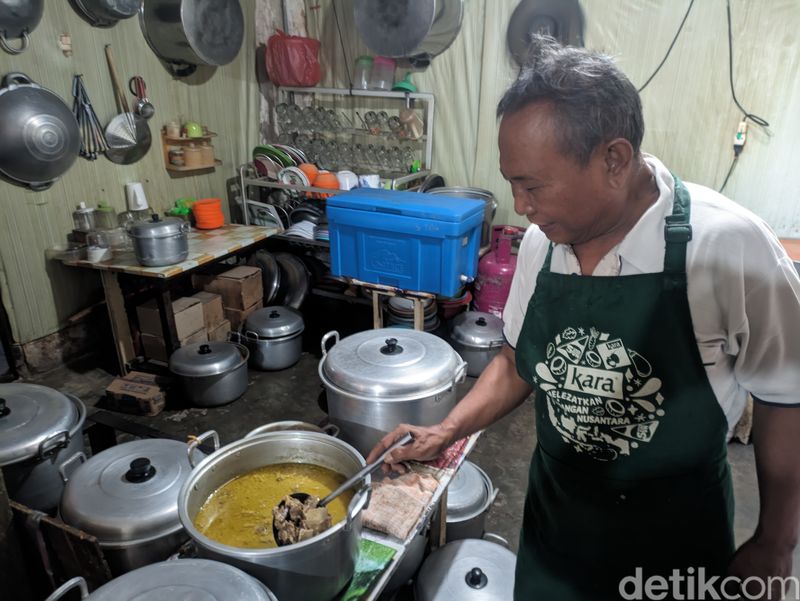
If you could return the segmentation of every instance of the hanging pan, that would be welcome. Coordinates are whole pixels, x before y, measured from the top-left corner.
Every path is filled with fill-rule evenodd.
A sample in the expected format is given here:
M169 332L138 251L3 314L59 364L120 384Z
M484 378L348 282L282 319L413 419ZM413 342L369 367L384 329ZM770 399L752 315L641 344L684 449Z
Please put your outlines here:
M44 0L0 0L0 48L11 54L20 54L28 47L31 33L37 26L41 20L44 8ZM9 44L9 39L20 39L20 47L15 47Z
M86 19L92 26L106 28L114 26L118 21L135 16L138 12L142 0L71 0L71 2L78 13Z
M43 190L50 187L59 177L69 169L78 156L80 145L80 133L77 121L71 110L58 95L38 85L23 73L8 73L0 85L0 157L0 172L13 181L26 185L35 190Z
M137 162L146 154L150 147L152 139L148 123L144 118L130 111L126 95L120 84L115 62L110 45L106 45L105 51L118 109L120 113L112 119L105 129L105 136L108 147L106 154L107 158L116 164L131 164Z

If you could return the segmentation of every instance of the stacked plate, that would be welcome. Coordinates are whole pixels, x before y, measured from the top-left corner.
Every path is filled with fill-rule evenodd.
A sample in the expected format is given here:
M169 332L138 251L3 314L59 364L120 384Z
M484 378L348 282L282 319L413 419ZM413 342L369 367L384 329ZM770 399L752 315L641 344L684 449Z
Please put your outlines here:
M307 162L306 154L301 150L291 146L280 144L263 144L255 147L252 153L254 166L259 176L266 177L270 179L283 181L280 177L281 171L287 168L296 168L299 164ZM306 178L306 183L301 185L309 185Z
M392 326L414 328L414 303L413 299L404 297L395 296L390 298L385 306L385 314L387 325ZM435 300L431 298L427 298L423 300L424 317L424 330L431 333L440 327L441 323L437 315L437 305Z

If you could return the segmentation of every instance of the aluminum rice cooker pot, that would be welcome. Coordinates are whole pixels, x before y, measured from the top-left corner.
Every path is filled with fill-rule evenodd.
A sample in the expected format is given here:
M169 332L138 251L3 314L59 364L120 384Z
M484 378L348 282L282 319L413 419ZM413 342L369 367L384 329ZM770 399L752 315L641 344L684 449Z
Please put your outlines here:
M304 329L304 323L302 315L297 311L291 308L283 306L270 306L253 312L246 318L242 331L243 341L250 351L250 365L256 369L269 371L285 369L293 365L299 360L302 353L302 333Z
M469 461L464 461L448 487L446 541L451 542L457 540L471 538L481 538L484 534L486 517L499 491L494 487L490 478L479 466Z
M513 601L516 555L504 546L486 540L466 539L449 543L432 553L423 563L414 585L415 600L422 601Z
M504 344L503 327L503 321L498 317L490 313L474 311L468 311L458 315L451 321L450 340L453 347L467 364L467 375L478 378L491 361L500 351Z
M49 596L46 601L59 601L71 590L79 588L82 600L97 601L177 601L185 600L208 601L277 601L276 597L260 582L235 567L218 562L204 559L177 559L146 566L114 579L89 594L85 580L80 577L72 578Z
M179 514L181 522L191 537L200 556L234 565L260 580L280 599L295 601L328 601L335 598L351 579L354 573L362 527L362 512L368 503L370 478L365 479L363 488L355 493L349 505L346 518L314 537L292 545L262 549L233 547L208 538L195 527L193 520L210 495L230 479L264 466L283 463L303 463L323 466L349 478L366 465L364 458L350 445L326 434L300 431L281 431L266 433L236 441L219 449L197 464L182 488L179 497ZM211 437L218 446L218 433L211 431L203 434L189 444L189 452Z
M86 460L83 454L77 454L66 462L61 470L66 484L60 507L60 514L63 521L96 537L112 571L116 575L165 559L177 551L178 547L189 538L181 524L178 513L178 495L191 470L185 443L167 439L141 439L114 446Z
M433 425L443 420L458 401L457 384L464 380L466 364L446 341L430 333L396 328L387 328L361 332L340 340L338 332L331 331L322 338L323 355L318 367L319 376L326 390L329 420L340 428L340 436L366 456L378 441L400 423L419 425ZM333 338L335 343L328 351L327 344Z
M58 506L64 486L58 471L60 466L73 455L84 450L83 427L86 416L86 408L78 398L44 386L22 383L0 384L0 464L10 498L33 509L48 512L54 511Z
M138 262L145 266L154 267L171 265L184 261L188 255L188 232L190 227L189 223L180 218L170 217L162 219L157 215L153 215L150 221L136 222L129 226L128 231L133 241L134 251Z
M231 342L213 341L186 345L173 353L170 358L169 365L171 372L179 378L186 397L194 406L209 407L222 405L232 402L239 398L246 392L248 385L248 368L249 350L243 345Z

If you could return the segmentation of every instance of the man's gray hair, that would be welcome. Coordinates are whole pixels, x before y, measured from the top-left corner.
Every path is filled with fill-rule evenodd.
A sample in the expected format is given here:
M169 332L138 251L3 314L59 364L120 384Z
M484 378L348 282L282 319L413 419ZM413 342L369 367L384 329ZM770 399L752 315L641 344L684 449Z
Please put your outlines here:
M497 117L513 113L533 103L546 102L552 105L556 120L556 134L561 152L583 166L587 165L592 152L598 145L616 138L626 138L638 154L644 133L644 124L640 99L635 87L609 56L581 48L562 46L552 37L536 35L532 40L528 57L517 79L505 93L498 105Z

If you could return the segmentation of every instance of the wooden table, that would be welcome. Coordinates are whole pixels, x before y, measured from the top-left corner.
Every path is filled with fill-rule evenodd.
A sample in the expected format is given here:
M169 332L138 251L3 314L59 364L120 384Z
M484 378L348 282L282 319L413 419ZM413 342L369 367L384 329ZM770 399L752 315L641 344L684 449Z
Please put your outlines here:
M126 374L131 368L135 355L129 323L119 279L120 275L137 276L152 279L158 289L156 298L160 313L168 354L178 346L171 296L168 283L171 279L191 272L201 266L230 257L243 251L252 250L268 237L278 232L276 228L230 224L214 230L192 230L188 235L189 253L186 260L180 263L163 267L146 267L139 264L132 252L125 253L110 260L94 263L85 260L64 262L69 266L90 268L100 272L121 374Z

